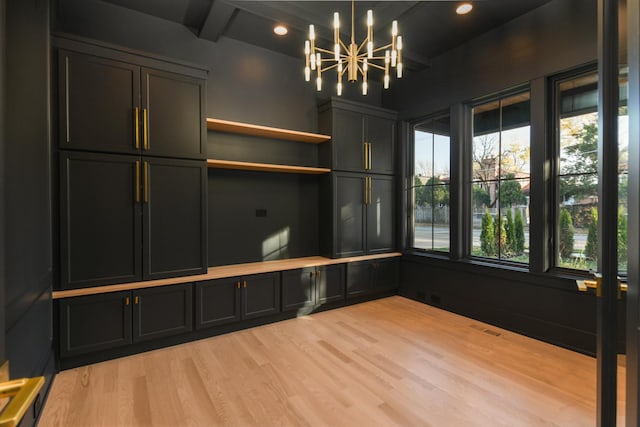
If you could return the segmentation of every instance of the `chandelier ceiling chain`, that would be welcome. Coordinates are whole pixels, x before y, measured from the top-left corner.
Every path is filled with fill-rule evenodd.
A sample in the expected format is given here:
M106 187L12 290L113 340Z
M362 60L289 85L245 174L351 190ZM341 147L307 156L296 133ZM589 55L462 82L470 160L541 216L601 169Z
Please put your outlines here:
M305 55L305 80L310 81L312 71L317 71L316 86L318 91L322 91L322 73L334 69L337 73L337 95L342 96L342 80L345 73L349 82L357 82L358 76L362 76L362 93L366 96L368 89L367 79L370 66L384 71L383 87L388 90L390 78L389 69L396 68L396 78L401 78L403 70L402 57L402 36L398 35L398 29L397 20L392 20L391 43L374 49L373 38L373 15L372 10L367 10L367 36L359 46L355 41L355 11L354 0L351 1L351 39L348 47L340 38L340 20L339 13L335 11L333 24L334 32L334 42L333 51L315 46L315 29L313 24L309 26L309 39L305 41L304 51ZM384 51L384 55L373 56ZM330 56L323 58L322 54Z

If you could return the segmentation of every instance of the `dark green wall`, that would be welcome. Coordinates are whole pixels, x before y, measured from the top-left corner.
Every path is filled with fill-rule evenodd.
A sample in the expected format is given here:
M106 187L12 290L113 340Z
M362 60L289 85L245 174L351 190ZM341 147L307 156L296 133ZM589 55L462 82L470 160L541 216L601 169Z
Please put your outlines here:
M7 1L6 6L6 106L4 142L5 213L2 231L5 246L4 261L4 275L6 311L5 320L6 357L10 362L11 378L45 375L49 381L53 372L51 293L52 283L51 198L49 126L49 3L45 0L29 1ZM29 425L33 422L34 412L28 411L23 425ZM43 399L35 404L39 408ZM42 392L46 392L49 382Z
M6 138L5 125L5 100L6 96L5 85L5 71L6 63L5 59L6 37L6 25L5 0L0 0L0 171L5 171L5 142ZM5 236L3 232L0 236L0 306L2 309L0 312L0 331L5 331L5 314L6 312L5 299ZM5 197L5 178L4 173L0 173L0 227L4 227ZM4 360L6 357L5 339L4 334L0 338L0 358Z
M458 227L453 233L452 252L464 255L466 214L458 208L465 205L465 183L469 180L460 165L467 157L469 125L464 121L464 104L478 97L485 96L523 84L531 83L531 210L530 263L529 270L502 268L462 259L450 261L421 256L406 256L403 262L401 295L557 344L591 354L595 353L595 296L578 293L574 280L550 271L550 234L546 231L553 214L548 205L551 194L549 190L548 113L548 84L547 77L596 60L597 54L596 0L555 0L434 59L431 68L420 74L409 76L384 98L384 106L398 110L401 117L409 121L432 113L452 108L452 156L457 163L452 166L452 211L463 218L451 218ZM405 141L402 156L406 157L410 148ZM403 177L412 173L403 164ZM407 193L400 189L405 205Z

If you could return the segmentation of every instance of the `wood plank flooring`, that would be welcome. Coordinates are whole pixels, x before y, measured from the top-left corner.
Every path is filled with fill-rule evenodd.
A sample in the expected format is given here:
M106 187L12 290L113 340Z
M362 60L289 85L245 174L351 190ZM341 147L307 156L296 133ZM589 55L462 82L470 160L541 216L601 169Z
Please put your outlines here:
M595 359L400 297L391 297L155 351L61 372L55 379L39 426L389 426L568 426L595 426L596 364Z

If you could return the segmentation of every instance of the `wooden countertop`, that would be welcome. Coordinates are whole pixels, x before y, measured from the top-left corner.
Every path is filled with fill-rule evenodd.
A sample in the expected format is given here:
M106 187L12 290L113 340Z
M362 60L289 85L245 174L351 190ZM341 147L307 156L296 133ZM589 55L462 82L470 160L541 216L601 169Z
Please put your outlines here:
M186 276L148 281L126 283L60 291L53 291L52 298L57 299L113 292L171 285L231 277L311 267L388 258L402 256L400 252L333 259L317 256L250 263L229 265L209 268L207 274Z

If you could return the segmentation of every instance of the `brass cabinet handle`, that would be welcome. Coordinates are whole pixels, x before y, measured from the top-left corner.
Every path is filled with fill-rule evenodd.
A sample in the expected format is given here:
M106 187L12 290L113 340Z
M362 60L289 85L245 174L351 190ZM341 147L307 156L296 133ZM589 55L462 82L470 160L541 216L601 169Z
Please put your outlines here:
M135 137L135 148L138 149L140 148L139 133L139 107L135 107L134 109Z
M246 288L247 288L247 283L245 280L243 283L243 287Z
M371 170L372 168L372 147L371 143L367 143L368 147L368 170Z
M236 284L237 289L240 289L241 288L241 284L239 280Z
M143 148L144 150L148 150L149 148L148 133L148 111L145 107L143 110Z
M0 383L0 398L3 399L13 397L8 403L0 415L0 427L4 427L17 426L31 406L45 382L44 376L18 379Z
M144 196L144 203L148 203L149 199L149 192L148 188L149 184L149 171L148 162L144 160L144 192L143 190Z
M370 144L364 141L363 146L363 153L364 159L363 157L364 165L364 170L369 170L370 168L370 162L371 158L370 151Z
M139 304L139 296L135 296L134 299L134 304L137 305Z
M127 297L125 299L125 304L127 307L130 303L130 299L131 298Z
M136 161L135 164L136 171L135 184L135 193L134 191L135 197L135 202L138 203L140 202L140 161Z
M365 180L365 199L364 201L365 205L369 205L371 202L371 177L366 175Z

